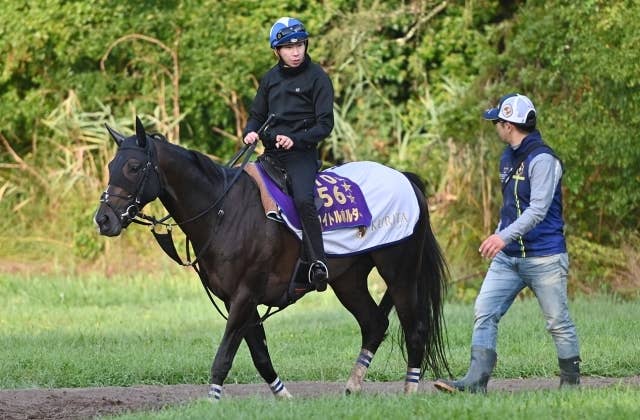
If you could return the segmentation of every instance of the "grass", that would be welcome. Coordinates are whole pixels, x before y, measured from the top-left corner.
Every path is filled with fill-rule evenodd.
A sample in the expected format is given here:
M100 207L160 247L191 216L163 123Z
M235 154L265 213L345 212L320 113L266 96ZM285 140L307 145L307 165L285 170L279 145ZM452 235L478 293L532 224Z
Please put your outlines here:
M0 388L115 386L150 384L208 383L210 365L224 327L224 321L212 307L193 273L164 271L155 276L84 277L0 275ZM637 389L619 386L605 389L584 389L566 392L536 391L517 393L490 393L487 397L431 395L345 398L325 397L277 403L270 398L229 399L212 408L208 402L201 401L156 412L127 415L123 418L209 418L213 412L225 418L298 418L302 413L309 418L325 418L327 413L336 413L341 418L401 418L445 416L449 418L492 418L497 415L519 418L633 418L638 416ZM271 355L280 376L285 382L302 380L345 381L360 347L357 324L331 292L310 295L265 323ZM585 375L626 376L638 374L640 337L637 333L640 329L640 302L615 300L606 296L580 297L571 302L571 312L577 324L582 345L583 371ZM499 360L494 377L499 378L557 376L557 363L554 349L535 299L517 300L501 323L498 345ZM466 371L473 310L471 305L450 303L446 308L451 369L456 376ZM394 341L397 320L392 316L392 333L377 353L367 378L374 381L403 380L405 366L399 347ZM226 383L262 383L243 344L240 349Z
M634 375L640 373L640 357L635 349L640 348L640 320L637 315L640 311L640 301L619 301L607 296L583 297L575 298L569 305L570 313L577 327L581 347L582 369L584 374L610 377ZM557 374L557 365L555 347L550 336L544 328L544 321L535 297L523 300L517 300L500 322L497 351L498 361L494 376L507 378L522 377L547 377ZM446 311L452 370L457 375L464 373L468 364L468 347L470 342L473 317L473 305L457 304L447 304Z
M224 328L224 321L213 309L195 275L187 271L177 275L166 270L157 276L124 276L107 279L99 276L71 277L30 277L0 276L0 338L1 388L50 387L70 387L149 384L207 383L210 365ZM299 380L341 381L346 378L360 347L359 329L352 317L330 292L309 295L290 308L265 322L272 358L280 376L286 381ZM638 374L640 337L639 301L617 301L605 296L574 299L570 307L578 328L582 346L583 370L586 375L625 376ZM522 377L553 376L558 373L555 350L535 300L527 299L516 303L502 320L498 345L499 362L494 377ZM467 367L472 318L472 305L451 303L446 306L450 360L453 375L463 374ZM377 353L368 376L370 380L402 380L405 368L400 349L394 339L398 321L392 316L391 334ZM236 358L227 383L261 382L244 344Z
M194 274L175 277L165 273L155 278L141 276L106 279L99 277L72 278L64 277L40 277L24 278L0 276L0 338L1 388L48 387L149 384L207 383L211 362L224 328L224 321L212 307ZM303 301L266 322L272 358L289 379L342 380L359 348L357 325L330 292ZM261 381L243 344L227 382L247 383ZM399 368L394 373L398 378L405 368ZM318 367L309 373L309 363Z
M640 413L637 402L638 390L627 387L614 387L606 389L586 389L567 391L536 391L516 393L499 392L482 395L470 395L420 394L412 396L399 395L387 398L376 396L342 397L324 397L278 401L256 397L224 400L218 404L212 405L209 401L201 400L183 406L167 408L158 412L129 414L116 417L120 419L192 419L213 418L236 419L319 419L335 418L346 419L413 419L417 418L482 419L492 420L497 418L540 419L636 419Z

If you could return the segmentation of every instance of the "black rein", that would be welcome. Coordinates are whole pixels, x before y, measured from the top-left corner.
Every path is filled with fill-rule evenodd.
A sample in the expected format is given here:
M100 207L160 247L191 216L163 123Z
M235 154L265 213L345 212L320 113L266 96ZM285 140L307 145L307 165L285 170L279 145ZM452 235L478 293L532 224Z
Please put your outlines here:
M245 156L238 170L229 182L225 182L225 188L216 201L198 214L186 220L176 223L165 223L167 219L171 218L170 214L160 219L144 214L136 208L135 215L129 219L136 224L151 226L151 231L159 245L168 256L181 266L191 266L199 276L210 301L221 316L226 320L229 319L223 313L213 298L212 293L208 285L208 279L200 268L199 261L211 244L214 238L214 231L201 249L199 255L194 255L195 259L191 260L189 249L190 240L187 235L185 244L187 259L186 263L181 259L175 247L171 232L173 226L181 226L203 217L217 207L219 219L224 216L224 212L220 206L231 188L239 178L252 155L257 143L246 145L225 165L231 168L244 154ZM271 114L258 131L258 134L262 133L275 116L275 114ZM260 319L259 323L283 309L283 307L272 313L270 306L266 313ZM166 226L167 233L160 233L155 230L157 225ZM145 176L139 187L138 196L144 187L147 176ZM148 154L150 164L152 157L149 149ZM148 221L143 221L138 218Z
M221 310L213 298L212 293L208 285L207 277L200 267L199 261L209 247L215 235L213 231L205 244L201 249L199 255L195 254L195 259L191 260L189 248L190 239L186 234L185 250L187 257L187 261L183 262L176 249L172 236L172 227L184 225L200 218L211 212L214 208L219 207L218 212L219 218L223 216L224 212L220 206L229 191L238 179L249 160L257 143L255 143L247 147L244 147L241 154L237 158L246 153L246 155L239 169L234 175L229 182L225 182L225 187L222 193L214 203L196 215L186 220L176 223L166 223L165 221L171 217L171 214L159 219L152 216L148 216L139 211L131 221L142 225L151 226L151 231L158 244L168 256L181 266L191 266L198 275L210 301L220 315L227 321L228 318ZM161 233L156 231L156 225L161 225L166 227L167 233ZM139 217L149 222L141 221L135 218ZM264 319L268 316L268 311Z

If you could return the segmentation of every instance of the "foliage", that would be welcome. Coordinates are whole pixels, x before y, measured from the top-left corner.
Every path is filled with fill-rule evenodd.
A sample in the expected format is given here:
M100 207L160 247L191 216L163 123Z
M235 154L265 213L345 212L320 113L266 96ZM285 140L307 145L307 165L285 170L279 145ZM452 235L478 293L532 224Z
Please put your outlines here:
M507 45L504 53L498 59L496 71L492 77L500 90L521 90L530 94L538 105L543 134L563 158L566 172L565 181L567 209L566 216L571 230L588 239L613 243L639 228L640 200L640 151L635 144L640 118L640 101L635 99L640 91L640 78L637 65L640 60L640 7L633 1L607 2L594 0L583 2L528 2L514 21L512 34L504 34Z
M105 168L113 150L101 125L106 121L127 133L136 114L175 141L223 159L235 152L259 78L276 62L267 42L269 26L281 15L295 15L304 21L311 35L309 52L331 75L336 93L336 128L320 152L327 165L350 160L373 160L415 172L427 180L433 211L433 222L451 263L460 296L471 296L486 266L475 251L482 238L494 229L498 205L495 168L500 146L492 127L479 119L480 112L505 92L518 90L532 97L538 108L543 135L562 157L565 167L565 204L570 238L576 238L577 279L597 278L598 247L617 250L626 243L634 253L640 210L640 151L633 143L639 122L640 7L634 1L520 1L476 0L471 2L350 0L302 1L185 0L128 2L118 0L25 2L5 0L0 18L0 53L4 58L0 79L0 209L11 216L0 225L12 240L3 250L3 257L23 254L77 259L102 264L111 250L103 238L96 237L90 222L95 200L106 181ZM633 285L637 278L632 259L623 265L605 260L602 268ZM585 280L584 289L601 289L596 284ZM53 243L64 251L51 251Z

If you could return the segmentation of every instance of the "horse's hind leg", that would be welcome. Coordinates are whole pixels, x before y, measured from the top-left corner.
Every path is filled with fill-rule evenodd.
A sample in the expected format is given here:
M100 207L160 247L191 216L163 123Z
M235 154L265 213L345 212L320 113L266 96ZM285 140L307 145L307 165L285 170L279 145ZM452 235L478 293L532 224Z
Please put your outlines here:
M245 340L249 348L254 365L262 377L269 385L272 392L276 398L292 398L292 396L288 391L284 384L280 379L274 369L272 363L268 350L264 328L262 323L260 322L258 313L256 310L252 322L252 326L248 328L245 334Z
M384 338L389 322L387 317L379 308L369 293L367 286L367 277L373 266L369 258L363 260L331 283L336 295L345 308L355 317L361 330L362 343L360 352L353 367L345 388L345 394L357 393L361 391L364 378L374 355Z
M391 295L402 330L404 335L407 353L407 370L405 380L404 392L408 394L416 392L422 375L422 362L424 358L427 330L420 312L428 310L428 308L420 308L419 301L419 292L416 279L416 270L415 263L417 256L411 247L399 247L395 249L388 248L374 257L378 271L388 285L387 292Z

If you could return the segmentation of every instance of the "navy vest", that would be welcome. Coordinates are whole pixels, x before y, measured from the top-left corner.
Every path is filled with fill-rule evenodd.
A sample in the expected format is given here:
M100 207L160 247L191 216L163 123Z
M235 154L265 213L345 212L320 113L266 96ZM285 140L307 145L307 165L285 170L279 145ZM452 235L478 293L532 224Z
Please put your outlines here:
M500 160L500 176L502 181L503 199L503 205L500 212L500 230L504 229L516 220L530 205L531 189L529 175L529 165L532 159L539 154L546 153L556 156L552 149L542 141L540 132L536 130L525 137L518 149L514 150L508 145L505 149ZM531 257L552 255L566 252L566 246L564 234L564 222L562 214L562 201L561 182L557 183L552 202L543 220L523 236L517 238L509 243L503 250L507 255L514 257Z

